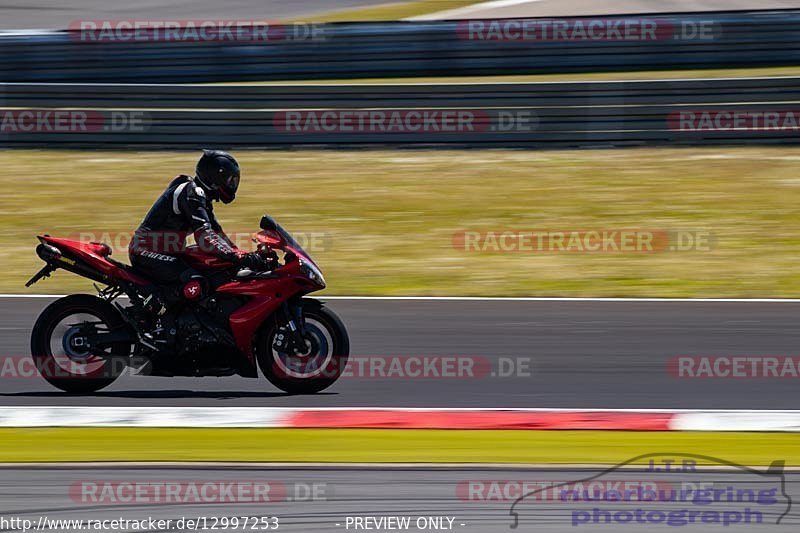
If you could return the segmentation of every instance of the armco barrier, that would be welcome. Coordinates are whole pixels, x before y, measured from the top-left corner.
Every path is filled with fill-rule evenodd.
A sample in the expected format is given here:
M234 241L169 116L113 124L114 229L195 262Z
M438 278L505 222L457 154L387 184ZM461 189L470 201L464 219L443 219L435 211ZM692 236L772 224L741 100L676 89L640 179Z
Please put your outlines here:
M0 147L113 147L194 149L199 147L242 148L404 146L415 147L513 147L526 148L603 147L656 145L752 144L797 143L800 133L800 87L800 77L764 78L511 84L301 85L178 85L0 84Z
M453 21L308 24L272 27L266 38L253 38L250 31L243 37L218 31L204 37L186 33L136 32L127 28L138 21L108 21L108 31L81 30L81 21L76 21L71 30L44 32L0 32L0 82L105 82L166 83L468 75L711 68L742 66L796 65L800 60L800 10L676 14L659 14L492 21ZM93 27L103 28L102 22L93 22Z

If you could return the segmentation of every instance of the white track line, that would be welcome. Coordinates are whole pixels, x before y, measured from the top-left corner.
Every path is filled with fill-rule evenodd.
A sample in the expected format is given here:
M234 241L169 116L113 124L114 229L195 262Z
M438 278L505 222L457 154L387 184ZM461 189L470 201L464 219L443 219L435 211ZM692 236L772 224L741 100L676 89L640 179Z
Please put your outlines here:
M119 469L160 470L172 468L181 469L199 469L203 470L223 468L237 470L261 469L308 470L316 469L325 470L351 469L387 470L428 469L436 470L453 469L474 471L497 470L519 471L524 470L543 470L560 472L566 470L580 469L589 470L613 467L617 470L642 472L642 464L620 465L616 463L468 463L446 462L433 463L425 462L409 463L347 462L237 462L215 461L175 461L143 462L129 461L107 462L46 462L0 463L0 469L18 470L23 469L51 470L57 468L66 468L86 470L115 468ZM696 466L697 471L741 471L742 468L724 465L703 465ZM764 470L767 465L740 465L753 470ZM799 472L800 467L794 466L784 466L784 472Z
M469 296L331 296L310 294L310 297L326 300L384 301L479 301L502 302L544 302L548 301L559 302L660 302L732 303L800 303L800 299L792 298L688 298L618 297L491 297ZM0 299L11 299L60 298L66 294L0 294Z

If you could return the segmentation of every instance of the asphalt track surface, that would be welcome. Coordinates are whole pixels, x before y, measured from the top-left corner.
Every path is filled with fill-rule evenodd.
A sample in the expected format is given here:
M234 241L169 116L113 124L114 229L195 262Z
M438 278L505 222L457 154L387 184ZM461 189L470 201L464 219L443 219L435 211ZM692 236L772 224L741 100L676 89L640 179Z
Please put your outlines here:
M28 377L22 372L0 373L0 405L219 406L348 407L472 407L690 409L797 409L797 380L792 378L714 379L679 379L668 373L668 361L677 355L724 355L729 356L798 355L800 303L669 301L509 301L487 300L454 301L346 299L327 302L341 316L350 331L352 356L366 362L325 392L312 396L288 396L275 389L265 379L225 378L163 378L126 375L104 391L89 397L63 395L36 375ZM46 298L0 298L0 357L27 359L30 330L39 311L51 301ZM395 355L429 362L437 357L466 358L475 364L442 378L434 368L415 375L386 366L382 369L370 361L391 361Z
M519 517L519 531L553 532L586 530L593 531L675 531L675 526L638 523L614 524L591 523L576 527L572 525L573 514L597 508L615 513L624 510L743 512L748 508L762 513L762 523L727 527L691 524L680 527L679 531L704 532L718 528L727 531L796 531L800 520L791 510L777 526L776 519L787 510L789 499L800 495L800 475L787 473L785 491L780 491L780 476L763 476L742 470L696 472L691 474L654 474L638 470L603 474L601 470L559 469L443 468L322 468L312 467L290 468L249 466L229 467L107 467L102 468L26 467L0 469L0 519L56 520L171 519L169 531L194 530L178 521L182 518L200 520L209 527L224 517L254 520L263 517L278 517L281 531L355 531L353 524L348 528L348 517L409 517L409 531L432 530L417 526L417 519L431 517L452 518L452 531L487 533L509 531L512 520L510 509L520 490L515 482L527 482L527 493L548 485L577 482L597 475L599 494L611 496L615 481L628 482L631 490L649 481L665 491L713 483L714 488L732 487L743 490L776 490L777 497L770 503L717 502L705 505L689 502L572 502L561 499L558 492L531 494L514 508ZM218 484L237 481L248 486L269 486L268 494L277 501L252 503L246 491L221 504L209 490L198 499L190 490L209 482ZM123 503L132 493L118 488L124 481L135 485L175 483L182 487L168 500L144 497ZM2 527L4 531L19 531L10 523ZM57 531L76 531L65 526Z

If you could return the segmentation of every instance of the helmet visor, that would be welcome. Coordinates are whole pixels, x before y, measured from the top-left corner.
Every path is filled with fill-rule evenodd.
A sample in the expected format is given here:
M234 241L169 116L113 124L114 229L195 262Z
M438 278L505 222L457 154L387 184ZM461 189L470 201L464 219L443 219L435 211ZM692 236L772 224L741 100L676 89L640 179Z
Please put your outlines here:
M240 180L240 176L238 172L228 178L225 183L225 188L234 193L237 192Z
M234 200L238 189L240 177L238 172L235 172L221 183L217 188L220 200L224 203L227 204Z

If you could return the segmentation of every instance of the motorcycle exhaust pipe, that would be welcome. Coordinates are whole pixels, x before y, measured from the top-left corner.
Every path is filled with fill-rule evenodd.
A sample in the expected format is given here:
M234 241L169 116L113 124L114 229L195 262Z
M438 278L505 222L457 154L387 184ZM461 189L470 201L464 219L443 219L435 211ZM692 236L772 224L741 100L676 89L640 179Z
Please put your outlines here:
M36 248L36 252L39 257L54 268L61 268L68 271L101 283L106 283L107 277L102 273L79 259L64 256L62 252L54 246L46 243L41 243Z
M46 262L50 262L59 259L62 255L60 250L54 246L46 243L40 243L36 248L36 253L40 258Z

